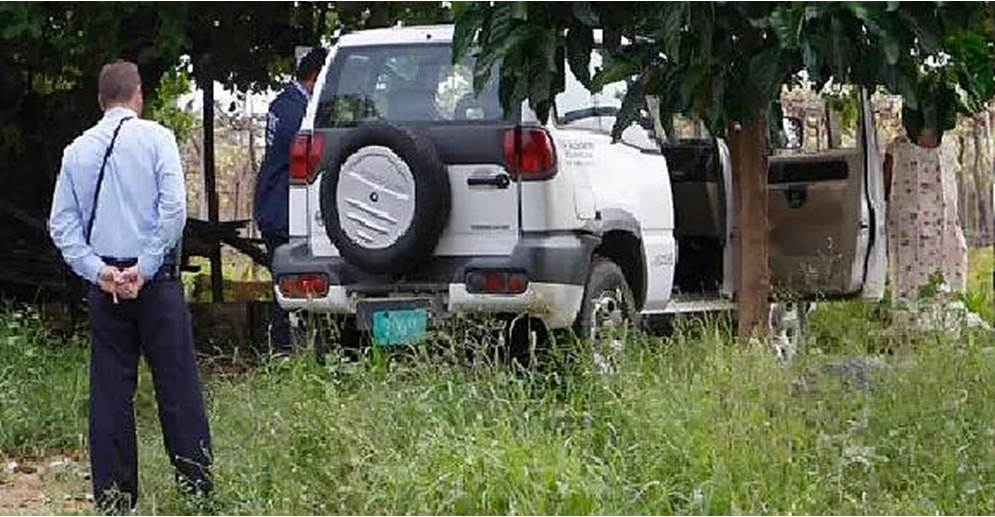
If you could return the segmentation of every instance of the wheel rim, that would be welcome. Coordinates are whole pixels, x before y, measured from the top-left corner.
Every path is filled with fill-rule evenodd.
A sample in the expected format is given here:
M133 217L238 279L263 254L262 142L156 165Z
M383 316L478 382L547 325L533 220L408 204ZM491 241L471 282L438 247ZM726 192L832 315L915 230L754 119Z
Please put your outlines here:
M591 325L588 337L595 348L593 355L595 370L601 373L611 373L615 371L618 358L624 347L625 336L619 334L625 329L627 321L625 306L620 292L617 288L615 291L606 291L601 293L592 304Z
M336 193L336 201L340 226L349 239L368 249L384 249L394 244L410 228L415 212L415 183L413 174L408 164L389 148L381 146L365 146L349 156L341 168Z
M610 333L614 330L622 327L625 323L625 313L621 297L617 291L603 291L592 304L591 325L589 339L596 340Z
M769 328L770 341L773 345L775 353L780 359L789 360L793 358L804 345L807 322L807 313L810 307L808 303L783 302L781 303L772 303L770 307Z

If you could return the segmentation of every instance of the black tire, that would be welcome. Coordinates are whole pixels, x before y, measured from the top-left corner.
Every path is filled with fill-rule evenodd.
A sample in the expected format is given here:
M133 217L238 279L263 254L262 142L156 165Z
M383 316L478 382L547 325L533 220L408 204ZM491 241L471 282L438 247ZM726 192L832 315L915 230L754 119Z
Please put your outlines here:
M386 123L379 122L361 125L345 135L341 147L334 150L330 166L322 176L320 194L322 215L327 235L345 260L366 271L377 274L401 274L411 270L433 254L449 217L451 202L451 193L448 173L431 142L407 129ZM375 145L388 148L400 157L410 169L414 180L415 204L413 217L409 225L392 245L379 249L365 246L349 237L341 226L336 198L342 166L350 156L362 148Z
M608 330L607 322L601 320L602 316L611 316L612 332L619 331L624 332L632 328L637 328L639 323L639 315L633 293L620 267L609 259L594 255L584 293L584 298L574 328L579 339L597 344L603 337L602 332Z
M507 322L504 331L505 351L505 358L509 364L515 364L521 367L528 368L543 364L547 361L552 341L552 337L549 331L540 319L525 316L514 318ZM533 347L533 336L535 340Z

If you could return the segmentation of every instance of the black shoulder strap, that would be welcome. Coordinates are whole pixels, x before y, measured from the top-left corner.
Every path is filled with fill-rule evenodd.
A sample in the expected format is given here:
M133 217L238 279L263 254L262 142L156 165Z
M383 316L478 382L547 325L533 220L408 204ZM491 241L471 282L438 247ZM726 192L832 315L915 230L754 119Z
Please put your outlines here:
M110 143L105 152L97 181L89 220L87 224L86 237L86 242L89 246L96 214L98 202L105 173L107 162L110 156L123 123L134 117L126 117L121 119L114 132Z

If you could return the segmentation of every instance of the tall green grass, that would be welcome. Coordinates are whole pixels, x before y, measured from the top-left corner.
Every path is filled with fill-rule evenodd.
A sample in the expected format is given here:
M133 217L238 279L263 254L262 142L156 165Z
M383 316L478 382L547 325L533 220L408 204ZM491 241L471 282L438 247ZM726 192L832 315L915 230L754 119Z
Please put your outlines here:
M995 271L995 258L992 247L970 249L969 256L969 270L967 290L964 296L964 300L969 309L978 314L988 322L995 323L995 293L993 293L993 271Z
M81 448L85 446L88 379L88 365L81 337L65 338L50 332L37 311L9 306L0 307L0 459L13 456L37 456L56 450Z
M990 335L966 334L960 342L945 341L943 336L917 336L863 387L847 383L847 374L826 373L824 365L837 359L816 347L789 367L775 361L767 349L733 346L723 329L690 327L669 338L631 341L617 375L596 375L576 360L568 371L516 371L484 361L469 364L442 355L320 367L303 357L275 362L242 378L212 383L210 404L216 439L217 508L226 513L475 513L491 514L524 513L992 513L995 476L995 390ZM155 433L146 432L143 451L146 512L198 511L176 496Z
M217 491L211 506L184 500L174 488L155 418L150 383L143 377L138 398L142 479L141 513L311 514L316 513L428 514L663 513L993 513L995 509L995 357L990 333L968 332L957 338L941 334L864 332L880 322L871 310L849 326L831 314L815 318L809 346L792 364L779 363L766 347L735 345L721 325L680 324L671 337L630 339L615 375L595 374L584 351L552 367L524 370L444 350L373 357L359 363L331 362L322 368L307 356L275 359L242 375L212 376L207 383L207 400L213 429ZM5 416L30 419L39 411L60 415L59 425L42 419L34 432L8 432L7 418L0 422L5 454L74 445L68 430L83 430L82 397L85 359L82 349L53 350L36 338L19 347L0 343L0 364L10 364L14 354L61 354L30 375L47 375L61 390L22 389L12 402L30 409L0 409ZM878 348L890 350L865 384L850 382L859 372L829 367ZM16 367L4 382L19 384L26 369ZM884 346L885 338L903 346Z

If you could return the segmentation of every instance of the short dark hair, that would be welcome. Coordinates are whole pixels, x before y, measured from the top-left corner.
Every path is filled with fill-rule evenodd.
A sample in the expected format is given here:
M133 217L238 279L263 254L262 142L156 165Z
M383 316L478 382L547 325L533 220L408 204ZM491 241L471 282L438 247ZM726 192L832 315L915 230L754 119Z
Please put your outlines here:
M103 104L127 102L141 85L141 80L137 65L132 62L119 60L103 66L100 72L98 82L98 95Z
M321 47L314 47L299 61L295 75L298 80L302 80L306 79L313 74L317 74L324 65L328 52L327 50Z

